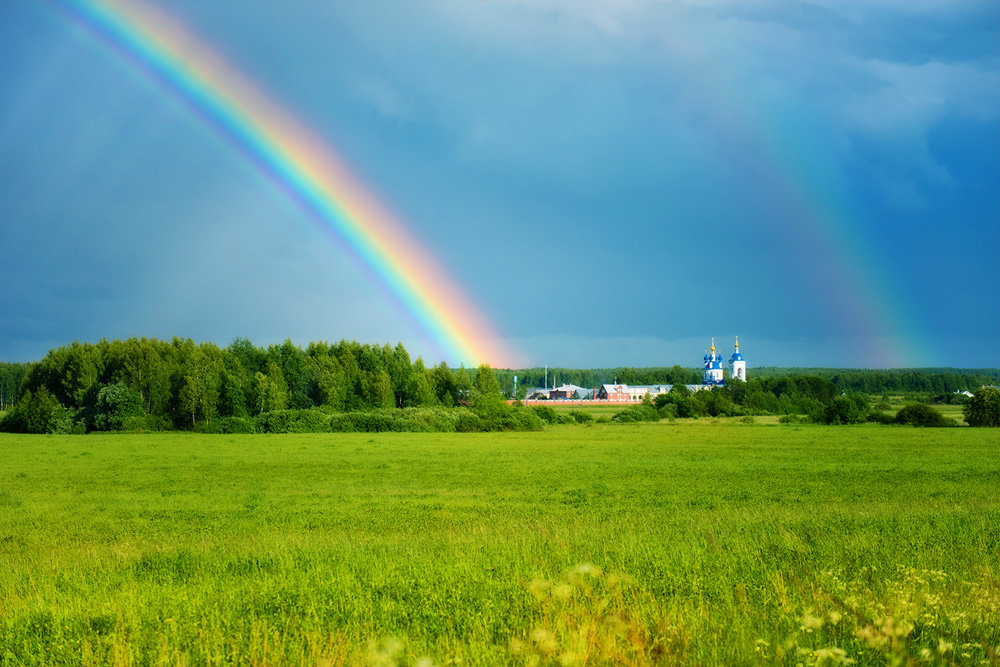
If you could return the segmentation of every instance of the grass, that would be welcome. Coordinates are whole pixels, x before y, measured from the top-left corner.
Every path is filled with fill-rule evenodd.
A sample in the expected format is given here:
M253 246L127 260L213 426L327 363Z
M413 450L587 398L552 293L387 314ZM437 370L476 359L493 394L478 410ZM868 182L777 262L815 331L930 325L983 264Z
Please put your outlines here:
M693 663L698 664L883 664L908 658L926 664L990 664L1000 647L1000 441L991 430L699 423L557 427L540 433L420 434L0 436L0 664L272 663L467 664Z

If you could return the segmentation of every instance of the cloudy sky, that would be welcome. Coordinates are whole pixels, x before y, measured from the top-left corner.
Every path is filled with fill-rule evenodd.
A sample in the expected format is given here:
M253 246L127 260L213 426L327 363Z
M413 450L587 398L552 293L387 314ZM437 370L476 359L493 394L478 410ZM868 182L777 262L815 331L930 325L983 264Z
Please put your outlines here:
M649 0L374 0L232 1L170 0L159 5L337 154L430 252L488 318L523 365L606 366L696 365L713 335L729 349L736 334L751 365L996 367L1000 335L1000 5L993 0L818 0L797 2ZM323 233L282 189L159 81L85 28L56 0L0 0L0 360L37 360L53 345L128 336L187 337L226 344L237 336L265 342L351 339L396 343L436 363L445 353L419 321L347 245Z

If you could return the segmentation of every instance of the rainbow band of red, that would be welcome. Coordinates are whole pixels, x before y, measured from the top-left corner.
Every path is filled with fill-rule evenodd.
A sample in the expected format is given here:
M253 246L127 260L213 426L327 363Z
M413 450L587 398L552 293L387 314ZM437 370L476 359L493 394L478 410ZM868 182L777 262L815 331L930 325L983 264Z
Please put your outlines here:
M440 265L368 190L316 135L260 92L217 55L168 16L145 5L117 0L72 0L64 6L80 21L195 109L229 141L234 143L301 205L324 231L349 247L370 267L431 336L451 363L489 363L495 366L510 366L511 357L494 328Z

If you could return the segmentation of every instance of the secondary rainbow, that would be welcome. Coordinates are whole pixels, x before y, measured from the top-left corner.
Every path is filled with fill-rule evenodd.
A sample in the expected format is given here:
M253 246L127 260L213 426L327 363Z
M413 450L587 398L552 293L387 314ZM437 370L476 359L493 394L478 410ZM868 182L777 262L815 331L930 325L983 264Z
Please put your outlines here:
M347 244L377 274L432 337L451 363L490 363L497 366L509 366L513 359L488 321L438 263L323 142L287 112L254 87L219 56L170 17L147 5L117 0L74 0L56 5L158 81L167 91L181 99L264 171L304 208L326 233Z

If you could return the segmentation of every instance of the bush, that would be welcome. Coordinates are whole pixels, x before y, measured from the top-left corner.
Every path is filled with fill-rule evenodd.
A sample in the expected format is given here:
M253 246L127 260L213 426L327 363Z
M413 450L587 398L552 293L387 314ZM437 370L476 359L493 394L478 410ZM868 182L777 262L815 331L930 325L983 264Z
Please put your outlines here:
M459 430L459 426L467 432L482 431L485 427L481 418L467 408L430 408L414 407L401 409L386 409L338 413L329 417L329 430L336 432L454 432ZM516 419L516 415L527 411L512 410L507 419Z
M574 410L569 413L574 419L578 423L583 424L592 422L594 418L591 414L581 410Z
M229 434L242 433L254 433L254 423L249 417L241 417L229 416L218 419L217 424L217 429L219 433Z
M253 423L254 431L262 433L303 433L326 432L331 431L329 414L316 409L297 410L293 409L285 410L276 410L262 413L255 418Z
M612 417L612 421L620 423L651 422L656 422L660 421L660 415L658 411L650 405L644 405L635 405L617 413Z
M469 412L460 416L456 424L456 432L479 432L484 430L482 419L473 413Z
M531 411L542 420L550 424L558 423L558 417L556 412L553 408L546 406L531 406Z
M937 409L925 404L919 403L912 405L908 405L899 410L894 419L895 423L923 427L934 427L955 426L954 420L945 418Z
M659 407L658 411L661 417L666 419L673 420L678 416L677 405L672 403L667 403Z
M813 418L821 423L835 425L861 423L867 419L869 411L866 399L858 394L848 396L837 396L819 412Z
M145 414L129 417L121 423L120 431L138 433L159 432L168 430L172 430L172 425L165 417L161 417Z
M867 420L869 422L887 425L896 423L895 418L893 415L883 412L879 410L875 410L868 415Z

